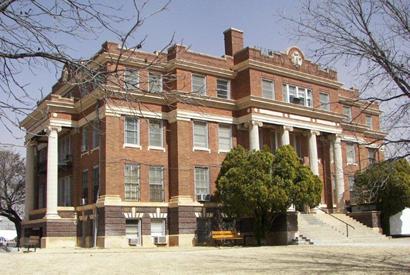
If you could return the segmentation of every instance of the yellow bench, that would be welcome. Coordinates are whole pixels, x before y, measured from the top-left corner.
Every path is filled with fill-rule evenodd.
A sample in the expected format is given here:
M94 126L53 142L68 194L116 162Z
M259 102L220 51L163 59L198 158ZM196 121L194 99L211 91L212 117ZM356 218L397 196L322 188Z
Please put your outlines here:
M244 239L242 235L241 237L237 232L230 230L226 230L224 231L212 231L212 238L216 243L219 242L223 243L223 242L227 241L231 241L242 240Z

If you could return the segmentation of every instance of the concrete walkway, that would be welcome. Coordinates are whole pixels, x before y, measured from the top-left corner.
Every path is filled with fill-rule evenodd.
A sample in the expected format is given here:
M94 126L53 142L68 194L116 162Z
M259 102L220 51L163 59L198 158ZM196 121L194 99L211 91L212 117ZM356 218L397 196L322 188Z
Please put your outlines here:
M107 250L99 249L73 249L39 250L35 253L3 253L0 257L0 274L7 274L148 274L259 274L263 273L278 274L347 273L410 273L410 242L406 240L394 240L389 244L374 246L370 245L328 246L289 246L267 247L224 247L220 248L208 247L182 248L147 248Z

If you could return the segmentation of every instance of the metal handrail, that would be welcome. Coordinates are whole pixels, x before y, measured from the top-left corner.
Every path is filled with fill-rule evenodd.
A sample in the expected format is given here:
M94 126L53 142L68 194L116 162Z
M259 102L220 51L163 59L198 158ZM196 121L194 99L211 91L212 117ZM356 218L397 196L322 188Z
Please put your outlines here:
M349 227L353 228L355 231L355 227L348 223L344 221L333 215L332 214L325 211L320 208L317 208L326 214L343 223L346 225L346 237L349 237Z

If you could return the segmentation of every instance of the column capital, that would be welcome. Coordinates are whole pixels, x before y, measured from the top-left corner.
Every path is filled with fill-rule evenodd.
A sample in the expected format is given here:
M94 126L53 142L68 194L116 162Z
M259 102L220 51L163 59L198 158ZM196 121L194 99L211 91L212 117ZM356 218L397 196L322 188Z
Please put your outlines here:
M316 130L310 130L309 134L310 132L310 136L311 135L319 136L320 135L320 131Z
M45 130L48 135L52 132L53 132L53 131L58 133L59 132L63 129L62 128L61 126L49 125Z
M251 126L255 126L262 127L263 125L263 123L259 121L251 120L252 121L245 122L244 125L247 129L248 128Z
M292 126L283 125L282 128L283 130L288 131L293 131L294 130Z

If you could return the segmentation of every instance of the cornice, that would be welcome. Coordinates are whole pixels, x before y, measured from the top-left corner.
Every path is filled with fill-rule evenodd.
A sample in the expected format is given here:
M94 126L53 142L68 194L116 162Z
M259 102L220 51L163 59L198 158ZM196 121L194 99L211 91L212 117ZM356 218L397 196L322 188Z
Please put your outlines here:
M308 107L304 107L289 103L274 100L270 100L263 98L252 96L248 96L237 100L238 109L245 109L251 107L265 108L268 109L281 112L299 115L312 117L320 119L328 120L336 122L341 122L344 118L344 116L340 114L332 112L329 112L317 109L313 109Z
M230 79L234 79L236 75L234 71L229 69L225 69L220 67L205 65L200 63L192 62L187 60L179 59L174 59L170 61L169 61L166 67L168 71L171 71L175 69L183 69L200 73L205 73L203 74L218 76Z
M238 64L233 67L234 71L239 72L248 69L253 69L266 72L280 75L300 80L325 86L336 89L341 87L342 83L322 77L317 76L298 71L267 63L254 60L246 60Z

